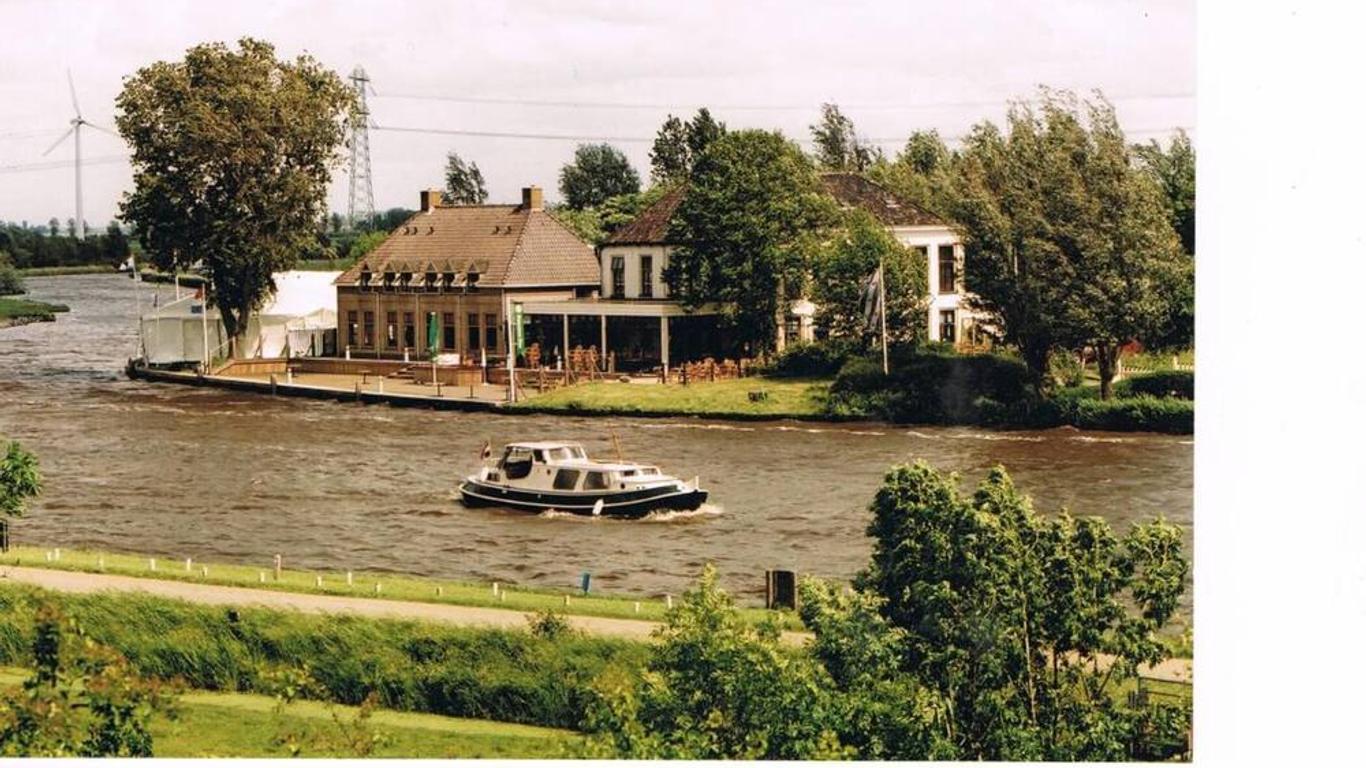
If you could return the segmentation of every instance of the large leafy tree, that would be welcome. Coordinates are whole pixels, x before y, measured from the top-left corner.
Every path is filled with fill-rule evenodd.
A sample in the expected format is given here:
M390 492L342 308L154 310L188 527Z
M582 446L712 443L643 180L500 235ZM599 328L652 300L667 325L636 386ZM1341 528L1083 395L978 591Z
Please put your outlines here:
M712 142L726 133L726 125L715 120L707 108L703 107L686 123L671 114L666 119L657 133L651 152L651 178L658 185L672 185L685 182L696 159L701 156Z
M1154 139L1145 144L1135 145L1133 151L1143 169L1153 176L1165 193L1168 216L1181 241L1182 249L1192 262L1190 269L1194 269L1196 221L1195 205L1196 199L1196 162L1195 151L1188 135L1183 130L1179 130L1165 149ZM1176 312L1166 331L1149 340L1151 346L1162 348L1177 348L1190 346L1194 340L1194 280L1182 282L1177 298Z
M685 137L690 163L696 162L712 143L727 133L726 123L715 120L708 108L702 106L685 127Z
M210 277L215 300L230 339L241 335L251 314L274 288L272 273L285 269L314 245L316 224L325 214L325 193L344 138L344 121L354 105L354 96L339 77L307 55L283 62L269 43L244 37L235 50L218 42L189 48L182 61L160 61L143 68L127 80L116 102L118 131L133 149L134 188L122 200L120 218L136 226L139 240L154 264L165 270L182 269L202 260Z
M445 189L442 194L445 204L476 205L484 203L488 196L483 175L475 162L466 163L456 152L448 152L445 170Z
M579 145L572 161L561 168L559 180L559 188L567 207L578 210L597 207L612 197L640 192L640 178L624 154L608 143Z
M1165 336L1178 316L1184 288L1194 277L1168 219L1163 194L1151 177L1136 167L1112 108L1104 99L1082 103L1068 93L1044 91L1038 108L1016 103L1009 112L1007 135L988 122L975 127L958 157L949 198L949 213L964 239L973 302L1008 343L1016 345L1040 386L1045 379L1049 352L1057 347L1094 349L1099 365L1102 397L1108 399L1121 345L1133 340L1150 341Z
M16 441L9 441L6 446L5 454L0 459L0 517L21 517L24 513L28 500L36 497L42 492L42 480L36 458Z
M1168 654L1157 634L1175 613L1189 573L1178 528L1160 520L1137 525L1120 539L1100 518L1042 517L1001 468L994 468L971 497L961 497L956 478L919 463L892 468L872 504L874 549L871 565L858 579L859 587L878 596L881 614L899 633L895 639L878 630L879 644L891 644L902 668L942 702L940 730L958 760L1111 760L1152 756L1154 730L1178 737L1189 722L1189 705L1170 707L1121 703L1114 694L1114 683L1133 675L1140 665L1160 663ZM823 638L819 623L817 649L834 645L855 669L882 667L867 655L887 656L880 646Z
M881 265L884 273L888 337L895 341L909 340L924 335L926 299L928 292L926 259L917 258L866 211L855 209L844 213L844 227L835 231L812 264L811 297L818 307L817 321L833 335L857 339L867 344L876 339L880 331L876 324L870 324L866 310L870 309L865 287Z
M864 142L857 136L853 122L841 112L836 104L826 103L821 105L821 121L809 126L815 146L817 163L823 170L864 172L882 157L879 149Z
M942 216L947 207L944 202L946 179L954 160L954 153L947 146L936 130L913 132L895 161L874 163L869 170L869 176L895 192L898 196L926 211Z
M835 218L834 202L821 189L813 166L794 143L775 132L746 130L727 133L716 139L693 165L688 192L671 221L667 239L677 244L665 274L672 294L691 310L715 301L723 318L752 353L771 349L775 339L779 313L803 292L812 255Z
M698 583L670 613L639 679L605 677L596 683L599 696L589 711L590 751L602 756L642 759L826 759L851 756L838 742L840 708L833 700L828 676L808 657L783 648L776 622L752 626L740 616L728 595L718 587L716 571L709 564Z

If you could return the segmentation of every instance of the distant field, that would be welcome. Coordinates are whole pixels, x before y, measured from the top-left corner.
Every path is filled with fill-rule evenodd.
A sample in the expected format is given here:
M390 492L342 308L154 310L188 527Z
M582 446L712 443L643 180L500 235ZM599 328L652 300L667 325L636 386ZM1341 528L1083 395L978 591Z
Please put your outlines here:
M820 416L830 381L822 379L775 379L749 377L722 381L682 384L626 384L618 382L597 382L578 384L535 396L511 406L510 410L544 410L571 413L610 413L771 418ZM751 393L760 393L757 399L751 399Z
M335 716L350 724L359 710L355 707L300 700L289 704L277 715L275 698L253 694L189 691L178 698L178 718L155 717L152 726L155 757L290 757L279 737L287 732L301 735L301 757L356 757L344 748ZM491 721L376 709L369 722L371 730L387 737L387 742L374 751L372 757L413 758L552 758L579 738L573 731ZM24 669L0 667L0 689L18 687L30 674Z
M93 265L78 265L43 267L33 267L18 270L21 276L28 277L36 277L87 274L111 273L116 271L114 267L104 264L95 264Z
M344 271L352 266L356 260L347 258L348 259L325 260L302 260L296 263L294 269L309 271Z

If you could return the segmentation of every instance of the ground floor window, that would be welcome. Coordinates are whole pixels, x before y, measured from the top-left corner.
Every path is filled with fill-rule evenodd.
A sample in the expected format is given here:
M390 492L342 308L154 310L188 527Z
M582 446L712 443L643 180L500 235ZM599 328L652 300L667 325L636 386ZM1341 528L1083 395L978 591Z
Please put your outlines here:
M479 319L478 313L469 313L467 319L467 333L468 349L471 353L481 348L481 337Z
M363 347L370 347L374 346L374 341L375 313L371 311L364 311L364 318L362 342Z
M939 340L943 342L953 343L955 341L956 321L956 312L953 310L944 310L939 312Z
M484 314L485 328L485 348L492 350L498 349L498 322L496 314Z
M387 312L386 319L387 329L386 342L386 346L390 348L397 348L397 312Z
M347 346L357 346L357 311L347 311Z
M789 344L793 344L800 341L800 332L801 326L800 317L790 314L785 318L784 329L785 340Z
M415 330L413 313L409 312L405 312L403 316L403 335L405 348L415 348L415 341L416 335Z
M447 312L442 315L443 331L442 348L446 350L453 350L456 346L456 327L455 314L451 312Z

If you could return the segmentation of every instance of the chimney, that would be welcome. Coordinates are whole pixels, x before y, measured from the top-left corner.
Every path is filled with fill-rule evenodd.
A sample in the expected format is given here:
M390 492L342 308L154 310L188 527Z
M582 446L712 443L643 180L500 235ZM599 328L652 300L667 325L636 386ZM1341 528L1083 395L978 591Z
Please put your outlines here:
M538 211L543 210L543 192L541 188L533 185L522 189L522 207L532 211Z
M426 213L430 212L440 205L442 196L441 190L435 189L420 191L420 208L422 212Z

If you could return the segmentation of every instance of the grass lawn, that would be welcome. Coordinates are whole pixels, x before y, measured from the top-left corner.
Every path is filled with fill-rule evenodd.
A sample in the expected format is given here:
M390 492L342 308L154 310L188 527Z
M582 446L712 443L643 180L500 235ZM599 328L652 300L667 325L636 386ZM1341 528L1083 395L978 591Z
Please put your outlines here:
M69 311L68 306L14 298L0 297L0 325L4 325L9 321L29 322L36 321L54 321L56 313Z
M1 564L120 575L303 593L364 597L499 608L529 612L547 610L565 614L662 621L667 608L663 596L649 597L595 595L585 596L576 591L540 589L500 584L500 595L494 596L492 585L369 572L354 572L349 586L344 572L283 569L277 582L271 563L258 566L192 562L187 571L184 558L175 559L156 557L156 571L152 570L149 556L29 547L13 547L0 557ZM743 615L756 622L772 613L758 608L741 609ZM783 627L796 630L802 628L798 617L782 613ZM571 596L566 606L565 595Z
M289 757L289 751L278 741L286 733L298 734L303 757L357 757L346 748L338 720L353 723L358 708L310 701L294 701L277 715L275 698L252 694L189 691L178 698L176 719L159 716L153 720L154 754L158 757ZM543 758L556 756L580 737L570 731L508 723L375 709L369 722L370 731L386 736L388 741L373 752L372 757L447 758ZM18 687L30 673L21 669L0 667L0 688Z
M682 384L628 384L617 382L596 382L577 384L532 397L509 408L515 410L637 414L683 415L765 418L797 418L821 416L830 381L825 379L771 379L760 376L720 381ZM749 399L752 392L765 392L767 397L756 401Z

